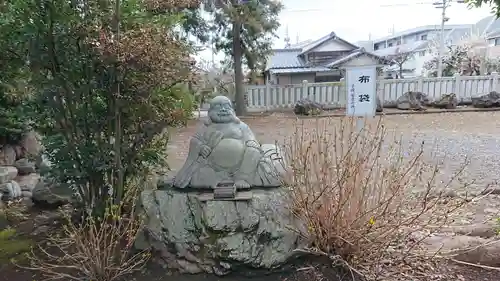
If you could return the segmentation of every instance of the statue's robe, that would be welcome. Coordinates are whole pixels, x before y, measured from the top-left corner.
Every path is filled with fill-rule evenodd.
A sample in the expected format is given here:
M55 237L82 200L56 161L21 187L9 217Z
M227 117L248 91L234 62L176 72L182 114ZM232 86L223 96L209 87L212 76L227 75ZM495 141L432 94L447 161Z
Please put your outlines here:
M281 155L275 145L260 145L250 129L245 123L236 118L234 122L226 123L214 123L208 120L190 140L189 151L186 161L174 178L174 187L181 188L213 188L222 183L233 183L244 182L251 187L269 187L280 186L283 172ZM200 154L203 145L209 146L211 152L205 159Z

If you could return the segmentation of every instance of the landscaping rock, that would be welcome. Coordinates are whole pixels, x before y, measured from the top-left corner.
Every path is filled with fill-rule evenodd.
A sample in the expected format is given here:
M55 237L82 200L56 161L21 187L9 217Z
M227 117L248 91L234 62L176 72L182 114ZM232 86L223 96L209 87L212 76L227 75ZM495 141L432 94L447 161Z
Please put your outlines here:
M50 162L45 155L41 154L36 159L35 166L39 171L42 174L50 170L51 164Z
M309 98L305 98L300 100L295 104L294 111L295 115L306 115L304 116L313 115L317 115L321 113L323 108L322 105Z
M22 191L22 197L27 198L32 198L32 192L28 191Z
M426 94L419 92L413 92L411 91L406 93L399 97L396 101L396 107L401 110L425 110L425 106L429 104L429 100Z
M10 145L4 145L4 146L0 148L0 166L13 166L16 160L16 153L14 148Z
M472 102L472 106L478 108L489 108L500 107L500 94L495 91L493 91L488 94L477 97L475 97L471 98Z
M16 178L16 177L18 173L17 168L12 166L4 166L0 167L0 184L2 183L6 183Z
M253 191L253 199L248 201L200 201L196 194L168 188L164 190L146 190L141 195L140 200L146 216L144 232L139 237L135 244L138 249L152 248L168 266L186 273L197 273L204 272L223 275L239 268L246 268L272 269L286 263L292 256L293 250L302 247L299 232L300 228L287 207L284 190L280 188L276 188Z
M22 191L27 191L32 192L36 185L39 183L40 179L40 175L35 173L31 174L22 176L18 176L16 179L20 186Z
M24 151L24 155L20 155L23 156L19 158L24 158L30 156L35 156L40 155L41 152L43 148L40 141L41 140L41 136L32 130L31 132L26 133L23 137L20 143Z
M31 162L27 159L25 158L21 158L23 159L20 159L15 162L15 166L18 170L19 175L27 175L33 173L35 173L35 164Z
M13 147L16 153L16 160L19 159L23 158L25 155L24 149L23 147L19 145L17 145L13 146Z
M456 109L458 105L458 99L456 95L457 94L451 93L450 94L446 94L442 96L439 100L432 103L432 106L436 108L445 109Z
M50 209L55 209L61 206L68 204L71 200L74 193L70 186L63 184L56 184L50 181L46 180L42 180L37 183L35 187L32 191L32 198L33 202L37 207Z
M18 183L17 182L12 180L12 181L6 183L0 184L0 191L3 195L2 199L5 200L12 200L18 198L22 196L22 192L20 187Z
M488 224L482 223L480 224L473 224L457 226L449 226L444 228L443 231L456 233L457 234L477 237L488 238L494 237L496 234L496 226L491 224Z

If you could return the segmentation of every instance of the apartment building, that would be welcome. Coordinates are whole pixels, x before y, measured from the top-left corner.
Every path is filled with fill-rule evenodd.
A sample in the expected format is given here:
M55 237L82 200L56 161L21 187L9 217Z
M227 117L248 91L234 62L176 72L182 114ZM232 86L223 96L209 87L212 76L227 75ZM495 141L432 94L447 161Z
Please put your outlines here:
M407 61L403 65L403 74L406 78L421 75L424 63L433 57L439 43L440 25L428 25L410 29L395 33L385 37L377 39L373 41L373 51L376 55L385 57L402 53L413 53L414 55ZM451 46L457 44L466 38L470 37L471 33L474 28L474 24L466 24L462 25L445 25L444 31L445 33L445 46ZM386 69L387 74L394 76L399 72L398 66L391 66Z

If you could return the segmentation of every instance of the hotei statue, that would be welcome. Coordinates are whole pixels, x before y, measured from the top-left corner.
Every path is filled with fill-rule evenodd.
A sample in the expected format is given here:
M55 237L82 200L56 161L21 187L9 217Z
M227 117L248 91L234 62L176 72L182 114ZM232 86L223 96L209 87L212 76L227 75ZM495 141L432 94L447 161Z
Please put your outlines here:
M260 145L249 127L236 116L230 100L224 96L217 96L211 100L208 112L208 119L190 140L188 156L183 166L178 172L173 181L173 186L179 188L214 188L223 183L230 183L239 189L254 187L275 187L280 186L284 169L281 155L277 146L269 144Z

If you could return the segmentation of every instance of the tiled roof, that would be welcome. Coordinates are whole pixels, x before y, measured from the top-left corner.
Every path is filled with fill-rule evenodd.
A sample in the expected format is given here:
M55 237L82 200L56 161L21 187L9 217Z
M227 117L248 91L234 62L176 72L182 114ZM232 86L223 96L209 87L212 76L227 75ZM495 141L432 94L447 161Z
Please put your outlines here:
M317 72L321 72L332 71L332 69L325 67L302 67L300 68L290 68L272 69L271 72L274 73L282 74L287 73L298 73Z
M303 42L297 45L292 48L280 49L274 49L270 57L266 70L273 69L273 73L277 69L308 68L305 63L301 57L301 55L311 50L330 39L334 39L353 47L353 49L358 49L357 46L343 39L336 36L334 32L331 33L319 39L313 41L307 42Z
M353 48L357 48L359 47L337 36L336 35L334 32L332 32L327 35L324 36L308 45L303 48L301 54L303 54L311 50L320 45L328 40L333 39L335 39L344 43L352 47Z
M389 61L380 56L373 54L369 52L366 52L364 48L359 48L348 55L339 59L334 61L327 65L327 67L333 68L338 67L353 59L354 59L362 55L367 55L378 61L382 64L387 64L390 62Z
M269 59L267 69L286 68L304 67L304 63L299 56L302 50L297 48L293 49L275 49Z

